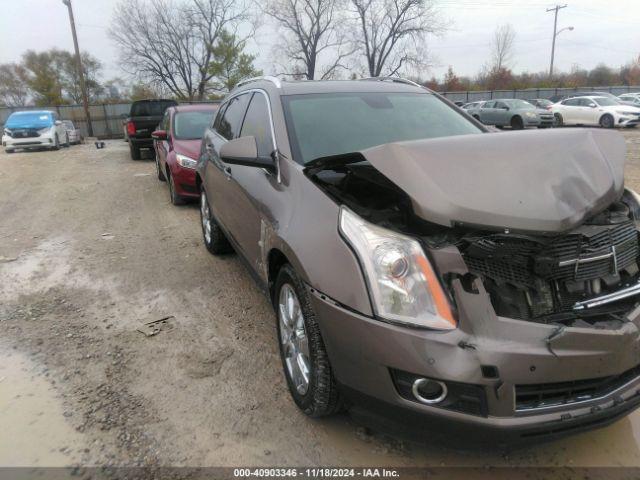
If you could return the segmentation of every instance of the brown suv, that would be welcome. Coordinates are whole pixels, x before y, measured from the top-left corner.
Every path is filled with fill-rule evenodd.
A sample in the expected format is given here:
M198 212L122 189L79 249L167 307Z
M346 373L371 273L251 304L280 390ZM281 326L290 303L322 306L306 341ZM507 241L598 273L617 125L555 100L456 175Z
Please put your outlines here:
M366 405L388 413L400 411L407 423L419 417L524 437L569 433L604 425L636 408L640 402L640 345L638 197L623 186L625 143L616 132L581 129L493 134L437 94L404 80L287 82L267 77L244 82L226 98L203 140L196 181L201 191L201 215L205 246L214 254L237 251L268 293L275 307L284 372L294 401L309 416L329 415L346 405Z

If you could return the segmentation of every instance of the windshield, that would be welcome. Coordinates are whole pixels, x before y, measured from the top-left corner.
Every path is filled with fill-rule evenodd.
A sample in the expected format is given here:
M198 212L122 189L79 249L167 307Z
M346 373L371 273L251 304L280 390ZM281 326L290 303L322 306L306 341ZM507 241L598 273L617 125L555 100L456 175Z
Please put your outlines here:
M74 126L72 122L70 121L64 121L62 122L67 129L74 129Z
M134 117L147 116L162 116L168 107L178 104L174 101L168 100L164 100L162 101L148 101L134 102L131 108L130 116Z
M544 107L552 105L552 103L550 100L544 99L540 99L536 101L540 107Z
M435 96L427 93L338 93L334 94L316 94L283 96L283 103L294 156L299 163L305 164L316 158L359 151L370 147L393 142L458 135L482 133L483 130Z
M179 112L174 115L174 138L179 140L198 139L202 138L205 130L212 122L215 111L208 110L206 111L195 111Z
M612 106L619 105L619 102L616 101L612 99L603 97L600 97L593 99L598 105L603 106Z
M39 129L49 127L54 123L50 112L17 112L10 115L5 124L4 127L9 129L14 128L32 128Z
M518 99L514 99L516 100L509 100L504 102L511 107L515 109L526 110L531 110L535 109L535 106L526 101Z

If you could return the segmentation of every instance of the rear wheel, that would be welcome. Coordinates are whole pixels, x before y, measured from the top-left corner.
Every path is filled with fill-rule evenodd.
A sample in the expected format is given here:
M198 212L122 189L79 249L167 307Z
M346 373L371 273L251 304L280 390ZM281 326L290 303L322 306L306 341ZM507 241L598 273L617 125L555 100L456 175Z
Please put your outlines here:
M132 160L140 160L141 158L141 153L140 148L136 146L130 140L129 145L130 151L130 155Z
M208 251L214 255L218 255L233 252L233 248L226 237L224 233L214 218L210 208L207 196L203 188L201 191L200 204L200 212L204 243Z
M516 130L520 130L524 128L524 126L522 118L518 116L515 116L511 118L510 124L512 129Z
M604 114L600 119L599 123L602 128L613 128L614 124L614 120L613 116L609 114Z
M333 373L307 289L289 264L285 264L280 270L277 277L274 300L278 322L278 335L284 372L290 392L297 406L309 417L320 417L334 414L340 410L342 404L339 391Z
M69 138L68 134L69 133L65 134L65 143L62 145L66 148L69 148L70 146Z

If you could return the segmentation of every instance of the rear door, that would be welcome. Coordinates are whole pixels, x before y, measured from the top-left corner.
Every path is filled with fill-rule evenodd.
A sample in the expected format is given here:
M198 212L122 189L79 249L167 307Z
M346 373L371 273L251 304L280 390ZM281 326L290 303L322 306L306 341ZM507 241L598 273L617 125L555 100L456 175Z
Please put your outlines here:
M167 140L154 140L154 146L156 151L157 159L161 168L164 173L165 170L166 160L170 147L170 135L171 115L170 110L167 110L164 115L158 127L159 130L165 130L167 133Z
M496 101L495 106L492 113L493 117L492 120L494 125L504 126L510 123L511 112L509 112L509 106L504 102L500 101Z
M596 125L598 124L600 113L601 115L600 109L595 101L589 98L583 98L585 97L579 99L579 111L581 123L587 125ZM591 105L597 105L594 107Z
M231 223L234 215L241 215L231 188L231 167L220 159L219 153L221 148L227 141L238 138L251 93L243 93L230 99L221 108L216 118L213 128L208 131L203 140L204 154L207 160L204 182L210 208L215 218L223 227L229 235L234 243L238 244L235 233L231 228Z
M479 115L481 122L487 124L492 125L493 120L493 116L495 101L488 101L483 104L479 110Z
M563 123L568 124L573 124L580 123L580 114L579 110L580 98L571 98L563 101L562 102L561 114L563 119Z

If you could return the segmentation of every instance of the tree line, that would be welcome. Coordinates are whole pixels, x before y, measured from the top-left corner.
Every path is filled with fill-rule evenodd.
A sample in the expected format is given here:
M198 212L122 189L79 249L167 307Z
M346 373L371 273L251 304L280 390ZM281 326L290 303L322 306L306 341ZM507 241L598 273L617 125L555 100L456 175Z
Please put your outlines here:
M199 100L217 98L228 92L242 79L263 74L254 65L256 57L247 52L248 41L256 39L259 32L266 32L275 41L271 52L261 46L261 52L272 60L274 74L297 79L351 78L402 75L438 91L592 86L619 84L625 85L640 84L640 57L617 70L602 64L588 71L575 66L570 72L555 74L552 79L545 73L513 73L516 33L511 25L500 25L493 34L490 56L479 73L473 77L457 76L451 65L442 79L422 77L435 60L427 49L427 36L445 33L450 25L442 16L434 0L122 0L115 7L109 34L120 53L119 65L133 81L133 85L117 77L101 83L103 66L99 60L85 51L81 54L90 102L115 102L155 96L171 97L180 100ZM18 63L0 65L0 104L21 105L31 102L40 105L79 103L81 98L77 72L73 56L70 52L53 49L45 52L27 51Z

